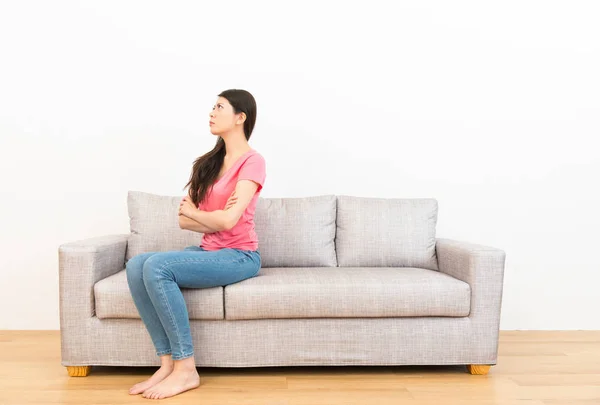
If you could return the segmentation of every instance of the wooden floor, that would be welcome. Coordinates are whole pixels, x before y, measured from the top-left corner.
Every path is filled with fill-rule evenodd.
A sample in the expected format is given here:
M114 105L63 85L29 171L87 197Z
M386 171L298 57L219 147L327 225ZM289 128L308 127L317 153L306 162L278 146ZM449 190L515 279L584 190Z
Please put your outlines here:
M404 366L336 367L226 368L198 367L201 383L199 388L158 402L184 404L291 404L329 404L486 405L600 405L600 331L567 331L561 332L501 331L498 365L492 367L488 375L480 376L467 374L464 367L454 366L408 367ZM65 367L60 365L60 339L58 331L0 331L0 405L38 404L131 404L155 401L127 394L129 387L151 375L157 368L147 367L93 367L88 377L69 377Z

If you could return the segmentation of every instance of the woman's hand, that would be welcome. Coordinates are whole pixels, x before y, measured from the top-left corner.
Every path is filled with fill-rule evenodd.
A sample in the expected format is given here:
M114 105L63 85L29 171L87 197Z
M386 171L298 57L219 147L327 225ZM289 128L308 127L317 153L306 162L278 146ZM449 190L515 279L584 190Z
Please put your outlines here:
M232 206L237 202L237 196L235 196L235 189L227 201L225 206L224 209L225 210L229 209Z
M181 201L179 206L178 215L183 215L189 218L191 218L192 213L197 209L194 204L190 196L185 196Z

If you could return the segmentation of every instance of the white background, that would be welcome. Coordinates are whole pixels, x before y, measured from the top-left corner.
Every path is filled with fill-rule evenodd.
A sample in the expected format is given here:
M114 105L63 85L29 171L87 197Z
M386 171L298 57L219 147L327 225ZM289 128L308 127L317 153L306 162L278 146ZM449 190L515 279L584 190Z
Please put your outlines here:
M1 176L0 329L58 329L58 245L99 235L129 232L127 190L137 190L166 195L182 195L194 159L212 149L216 138L209 132L208 115L220 91L231 88L245 88L255 96L258 106L257 124L249 144L267 160L267 181L261 197L295 197L327 194L403 198L435 197L439 203L437 235L501 248L507 252L501 329L600 329L599 190L600 157L596 144L600 128L600 7L597 2L542 1L296 2L231 1L221 2L0 2L0 164Z

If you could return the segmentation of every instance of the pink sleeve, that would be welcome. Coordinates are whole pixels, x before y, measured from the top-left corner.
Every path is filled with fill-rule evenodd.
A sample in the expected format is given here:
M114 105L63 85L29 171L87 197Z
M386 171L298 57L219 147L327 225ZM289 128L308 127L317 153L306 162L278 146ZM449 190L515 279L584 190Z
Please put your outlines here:
M253 154L243 163L239 171L237 180L247 179L252 180L259 184L257 191L258 192L263 188L264 182L266 178L266 164L264 158L259 154Z

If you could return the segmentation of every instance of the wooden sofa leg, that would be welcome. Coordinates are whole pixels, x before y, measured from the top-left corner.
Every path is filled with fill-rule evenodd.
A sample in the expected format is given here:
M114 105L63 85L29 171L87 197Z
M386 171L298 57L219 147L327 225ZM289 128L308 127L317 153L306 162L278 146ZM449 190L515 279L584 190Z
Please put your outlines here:
M90 372L91 368L91 366L67 366L68 375L72 377L83 377L87 376Z
M489 365L467 365L467 369L470 374L475 375L484 375L488 374L489 371L491 366Z

